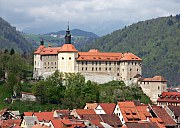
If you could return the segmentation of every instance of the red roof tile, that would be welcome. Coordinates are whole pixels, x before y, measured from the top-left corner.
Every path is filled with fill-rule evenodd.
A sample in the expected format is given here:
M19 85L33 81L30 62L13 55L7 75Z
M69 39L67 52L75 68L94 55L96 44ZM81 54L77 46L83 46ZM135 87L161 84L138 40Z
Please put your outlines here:
M31 127L34 128L51 128L46 125L38 124L37 124Z
M44 45L40 45L36 51L35 50L34 54L40 54L40 52L46 47Z
M98 103L86 103L87 110L88 109L95 109L98 105Z
M174 113L174 115L178 117L179 116L180 118L180 107L178 106L168 106L170 110Z
M75 45L69 44L64 44L61 48L61 50L60 48L58 52L78 52L74 46Z
M163 92L159 98L158 98L157 102L162 102L175 103L180 103L180 92Z
M1 124L2 128L9 128L13 126L20 126L21 120L22 119L9 119L7 120L2 120Z
M126 128L159 128L156 124L156 123L147 122L143 122L141 123L126 123Z
M33 114L33 112L24 112L24 116L32 116Z
M140 81L145 82L167 82L167 80L162 76L155 76L152 78L141 78Z
M152 106L153 111L154 111L159 118L161 118L161 119L164 123L166 127L167 125L170 126L174 126L177 124L175 122L169 115L165 110L165 109L159 106Z
M46 47L48 48L43 48L43 49L40 53L40 55L54 55L58 54L58 51L62 48L60 47Z
M92 109L77 109L75 110L78 115L84 115L89 114L87 115L92 114L96 114L94 110Z
M41 121L45 120L48 121L52 120L55 118L53 116L54 112L34 112L34 114L32 115L37 116L38 120Z
M113 114L114 110L114 109L116 105L115 103L99 103L99 104L105 112L107 114Z
M61 120L57 119L53 119L52 121L51 119L52 125L53 123L54 128L63 128L63 124Z

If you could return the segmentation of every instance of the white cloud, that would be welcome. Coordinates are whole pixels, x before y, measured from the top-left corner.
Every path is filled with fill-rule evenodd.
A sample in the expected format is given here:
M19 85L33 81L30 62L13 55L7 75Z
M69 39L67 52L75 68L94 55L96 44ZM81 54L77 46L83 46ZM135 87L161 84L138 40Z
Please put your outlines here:
M95 25L91 27L94 28L98 24L102 24L102 23L118 21L123 22L126 24L130 24L136 22L140 20L144 20L154 18L161 16L167 16L171 14L175 15L180 12L180 2L177 0L46 0L40 1L34 0L28 1L30 0L0 0L0 16L4 18L9 22L16 25L20 28L36 25L40 25L43 23L49 24L54 22L58 23L65 23L68 21L72 22L76 24L87 25Z

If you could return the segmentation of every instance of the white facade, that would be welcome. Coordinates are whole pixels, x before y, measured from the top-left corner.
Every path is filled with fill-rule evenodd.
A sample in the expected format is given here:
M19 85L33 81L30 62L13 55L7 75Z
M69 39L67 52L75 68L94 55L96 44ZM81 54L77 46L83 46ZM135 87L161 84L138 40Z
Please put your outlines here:
M122 124L125 124L125 120L124 119L121 111L118 104L117 104L114 110L114 114L116 114L119 118L121 120Z
M107 114L105 112L99 104L95 109L96 114Z

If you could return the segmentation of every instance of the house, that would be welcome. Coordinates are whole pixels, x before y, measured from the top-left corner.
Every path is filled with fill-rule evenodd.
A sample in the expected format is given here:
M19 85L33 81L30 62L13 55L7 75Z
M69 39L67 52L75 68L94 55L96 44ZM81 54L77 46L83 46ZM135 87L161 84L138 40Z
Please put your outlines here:
M159 97L157 101L158 105L167 105L180 106L180 92L163 92Z
M161 106L149 106L149 110L151 114L153 117L153 118L157 119L160 124L161 124L161 123L165 125L166 128L176 128L177 123L176 125L176 123L166 111L165 108L164 108Z
M98 105L98 103L86 103L85 107L83 108L86 109L95 109Z
M99 103L97 107L94 109L97 115L98 114L113 114L114 110L114 109L116 105L115 103Z
M150 97L151 100L155 105L157 102L158 97L162 94L162 92L166 91L167 87L167 81L164 77L160 76L155 76L152 78L141 78L138 80L138 84L142 89L145 94Z
M54 112L35 112L34 111L33 116L36 116L37 117L39 121L49 121L55 118L53 116Z
M71 116L72 114L75 118L80 119L85 115L92 115L97 113L92 109L73 109L70 114Z
M25 92L21 92L21 97L22 95L21 100L24 101L36 101L36 97L33 93Z
M38 123L39 123L38 118L35 116L24 116L20 126L23 128L30 128Z
M20 126L21 122L21 119L9 119L7 120L1 120L0 127L5 128L9 128L17 126Z
M114 110L114 114L116 114L120 119L123 125L124 124L128 122L137 122L141 120L135 105L134 102L130 101L125 101L127 102L118 102Z
M70 116L71 111L69 110L55 110L53 114L53 117L56 118L61 118L62 119L67 117L68 118L72 118L71 114Z

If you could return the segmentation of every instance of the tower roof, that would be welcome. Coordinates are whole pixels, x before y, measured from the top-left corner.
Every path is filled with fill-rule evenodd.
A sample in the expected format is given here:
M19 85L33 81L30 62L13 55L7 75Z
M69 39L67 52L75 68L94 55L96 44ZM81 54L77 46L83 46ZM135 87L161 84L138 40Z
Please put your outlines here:
M74 46L75 45L69 44L64 44L58 52L78 52Z

